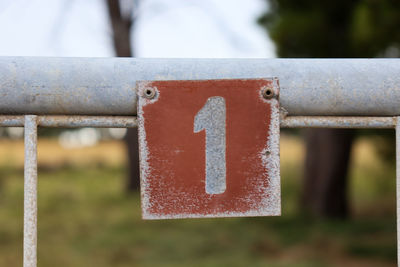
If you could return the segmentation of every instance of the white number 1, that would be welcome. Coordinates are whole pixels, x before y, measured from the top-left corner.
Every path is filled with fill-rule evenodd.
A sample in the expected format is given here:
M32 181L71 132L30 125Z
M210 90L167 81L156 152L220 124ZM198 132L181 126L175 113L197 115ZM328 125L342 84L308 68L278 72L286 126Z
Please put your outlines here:
M206 174L205 185L206 193L211 194L220 194L226 191L226 110L225 99L219 96L215 96L207 99L205 104L196 115L194 119L194 133L197 133L205 129L206 135L205 157L206 159Z

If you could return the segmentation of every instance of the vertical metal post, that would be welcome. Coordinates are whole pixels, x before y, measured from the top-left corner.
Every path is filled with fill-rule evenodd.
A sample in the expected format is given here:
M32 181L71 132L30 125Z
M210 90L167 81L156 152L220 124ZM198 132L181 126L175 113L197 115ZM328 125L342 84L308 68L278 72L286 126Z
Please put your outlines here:
M25 132L25 152L24 175L24 220L23 263L23 267L36 267L37 263L37 116L33 115L26 115L25 118L24 128Z
M398 258L397 256L398 262L398 267L400 263L400 117L397 117L396 122L396 198L397 218L397 252Z

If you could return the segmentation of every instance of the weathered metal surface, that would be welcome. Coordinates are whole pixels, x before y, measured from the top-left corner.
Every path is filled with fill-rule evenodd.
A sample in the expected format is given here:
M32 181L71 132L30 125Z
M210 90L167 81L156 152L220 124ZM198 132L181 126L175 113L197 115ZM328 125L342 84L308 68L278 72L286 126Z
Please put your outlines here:
M350 117L314 116L290 116L282 118L280 122L281 128L367 128L386 129L395 128L396 124L396 117Z
M281 106L292 116L298 115L375 116L395 116L400 114L400 59L143 59L121 58L52 58L30 57L0 57L0 114L21 114L106 115L136 115L136 102L135 81L140 80L188 80L211 79L234 79L272 77L279 77L281 90L280 95Z
M25 152L24 175L24 230L23 253L24 256L23 261L23 267L36 267L37 261L37 117L34 115L27 115L25 118Z
M280 127L283 128L364 128L387 129L395 128L396 124L396 117L374 117L330 116L289 116L280 118ZM38 126L45 127L63 127L67 128L82 127L97 127L101 128L105 127L122 128L133 128L137 127L137 118L134 116L79 116L73 115L69 116L63 115L44 115L42 116L37 116ZM0 115L0 127L23 127L24 123L24 116L20 115Z
M21 115L0 115L0 126L3 127L23 127L24 125L25 120L25 116Z
M55 114L70 115L130 115L136 113L136 107L131 103L136 103L135 82L135 76L133 72L136 64L129 59L105 58L54 58L32 57L0 57L0 114L24 114L51 115Z
M44 127L56 127L73 128L84 127L113 128L130 128L137 127L137 118L133 116L65 116L58 116L52 115L54 116L39 116L39 126Z
M397 255L398 265L400 262L400 117L397 117L396 120L396 206L397 212L396 210L397 220Z
M141 179L142 209L144 219L251 216L280 215L279 145L279 106L278 97L279 91L277 80L269 79L246 80L166 81L141 82L138 85L139 105L138 109ZM262 92L265 87L273 88L277 95L271 99L265 99ZM148 87L156 92L153 98L145 96Z
M38 126L45 127L75 128L82 127L90 127L105 128L109 127L116 128L132 128L137 127L137 118L134 116L78 116L74 115L70 116L62 115L50 115L48 116L45 115L41 116L37 116ZM7 127L24 127L24 116L16 115L0 115L0 126Z

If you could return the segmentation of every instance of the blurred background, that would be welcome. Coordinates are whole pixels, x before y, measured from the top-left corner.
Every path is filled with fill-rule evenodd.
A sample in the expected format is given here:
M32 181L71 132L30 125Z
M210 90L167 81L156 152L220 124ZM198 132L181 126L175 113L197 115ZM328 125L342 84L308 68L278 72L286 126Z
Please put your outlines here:
M282 217L141 221L137 155L137 132L131 129L78 129L40 129L38 150L39 172L38 201L38 266L300 266L396 266L395 185L394 131L386 130L332 130L326 129L281 131ZM127 57L229 58L314 57L326 58L365 57L400 57L400 2L396 0L319 1L315 0L93 0L1 0L0 5L0 56ZM20 266L22 262L23 198L23 128L0 128L0 266Z

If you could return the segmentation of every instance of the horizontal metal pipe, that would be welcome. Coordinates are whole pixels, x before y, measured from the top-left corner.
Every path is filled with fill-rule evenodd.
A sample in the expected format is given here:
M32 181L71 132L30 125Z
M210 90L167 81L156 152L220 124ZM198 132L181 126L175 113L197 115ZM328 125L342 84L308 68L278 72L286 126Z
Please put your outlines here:
M137 127L137 118L133 116L67 116L39 116L39 126L44 127L76 128L83 127L111 128L130 128Z
M3 127L24 127L24 116L20 115L19 116L11 115L1 115L0 118L0 126Z
M280 124L281 128L366 128L389 129L396 127L396 117L361 117L327 116L290 116L285 118L281 119Z
M386 129L395 128L396 124L396 119L393 117L366 117L322 116L289 116L280 120L280 127L283 128L367 128ZM38 126L45 127L73 128L86 127L95 127L102 128L106 127L115 128L132 128L137 127L137 118L133 116L77 116L55 115L37 116ZM24 127L24 116L20 115L0 115L0 126L5 127Z
M37 118L38 126L45 127L72 128L86 127L107 128L132 128L137 127L137 118L133 116L77 116L55 115L48 115L44 116L38 116ZM2 115L4 116L0 116L0 126L7 127L24 127L24 116L8 115L9 116Z
M400 115L400 59L144 59L122 58L53 58L31 57L0 57L0 114L42 114L53 115L57 114L72 115L136 115L136 97L135 83L139 80L174 80L260 78L278 77L280 84L280 104L290 115L375 116L391 116Z

